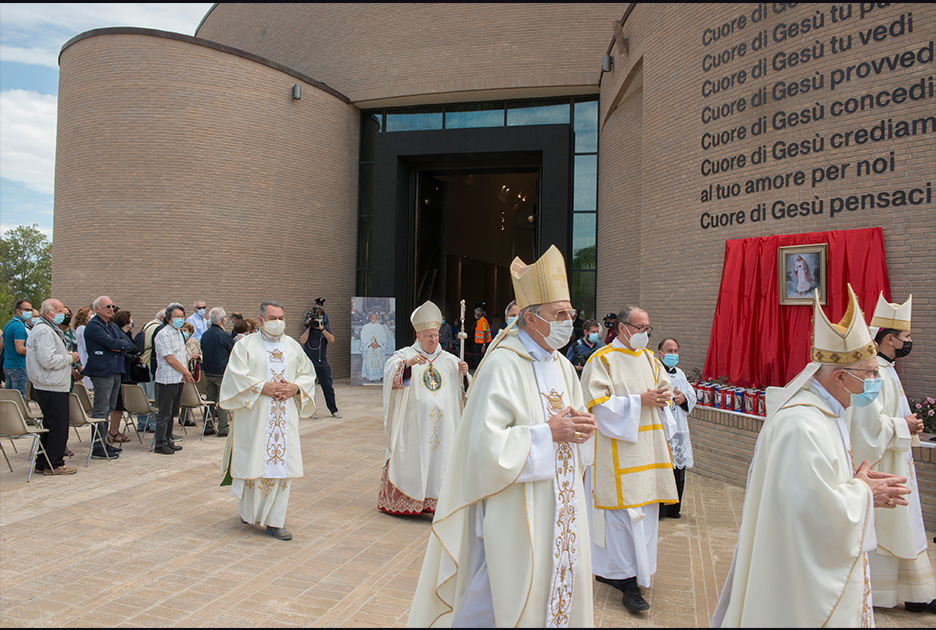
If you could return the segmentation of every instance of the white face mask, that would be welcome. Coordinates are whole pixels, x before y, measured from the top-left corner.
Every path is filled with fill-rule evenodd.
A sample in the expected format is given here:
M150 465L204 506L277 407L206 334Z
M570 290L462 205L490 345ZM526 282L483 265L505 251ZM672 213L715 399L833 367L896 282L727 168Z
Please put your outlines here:
M645 349L648 343L649 339L649 333L645 331L634 334L629 338L629 343L635 351L639 351Z
M273 337L279 337L284 333L285 327L285 321L281 320L270 320L263 323L263 328L265 333Z
M536 314L540 319L549 324L550 330L550 334L544 337L544 343L553 350L557 350L567 344L573 335L573 322L569 320L551 322Z

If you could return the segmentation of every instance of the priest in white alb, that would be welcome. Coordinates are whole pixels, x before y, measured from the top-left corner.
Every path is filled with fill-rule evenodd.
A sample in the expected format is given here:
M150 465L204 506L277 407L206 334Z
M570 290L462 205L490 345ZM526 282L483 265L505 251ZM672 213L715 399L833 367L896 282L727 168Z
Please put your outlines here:
M573 318L563 257L554 246L530 267L516 258L510 268L520 312L516 327L510 325L489 348L474 377L452 447L408 624L412 627L592 627L594 620L589 536L585 513L589 506L582 485L583 467L591 462L594 418L585 412L579 382L573 366L557 351L571 339Z
M224 455L225 478L221 485L231 484L231 494L239 499L237 510L243 522L266 527L266 532L281 540L289 540L293 536L284 526L291 483L304 475L297 420L314 414L315 372L313 366L297 341L284 334L285 320L282 305L269 301L261 304L258 333L246 337L234 345L221 384L219 406L233 412Z
M909 612L936 612L936 580L927 553L927 541L911 446L919 446L919 434L923 429L923 422L912 413L895 367L897 360L907 356L912 348L911 327L912 295L902 304L893 304L885 300L882 292L879 296L871 323L877 346L877 363L882 379L882 390L874 404L860 408L850 407L846 416L850 432L855 460L868 459L873 470L907 477L911 493L906 497L910 504L890 510L877 509L875 529L878 545L876 551L869 554L873 602L876 607L894 608L900 600Z
M598 426L595 460L589 478L593 491L595 509L592 513L592 546L593 568L596 579L621 591L623 605L631 612L646 611L649 607L639 587L649 587L657 566L657 537L660 505L677 504L678 497L668 441L676 432L676 422L671 412L672 383L664 367L646 347L652 330L648 313L637 306L627 306L618 315L614 340L591 355L582 372L582 387L589 411L595 415Z
M849 432L844 419L847 407L872 404L880 384L874 344L855 296L849 284L849 307L839 324L830 323L815 296L811 362L787 387L767 389L767 416L757 440L747 482L741 524L732 564L712 621L712 627L870 627L874 626L867 553L875 550L874 508L907 505L906 478L871 471L868 461L854 462Z
M441 488L442 476L464 403L464 395L468 387L468 365L440 347L439 330L442 325L442 313L436 305L428 300L411 314L411 322L418 338L414 344L396 351L387 361L384 368L383 389L384 422L387 444L385 460L378 498L378 510L389 514L404 515L434 514Z

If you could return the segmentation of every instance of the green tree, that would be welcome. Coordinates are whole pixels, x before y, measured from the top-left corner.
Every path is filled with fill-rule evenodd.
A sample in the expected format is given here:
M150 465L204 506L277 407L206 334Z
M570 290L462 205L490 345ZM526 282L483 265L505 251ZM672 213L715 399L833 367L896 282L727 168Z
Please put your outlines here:
M37 229L37 223L30 226L19 226L4 233L0 239L0 327L12 318L17 300L28 298L36 309L50 295L51 285L51 241Z

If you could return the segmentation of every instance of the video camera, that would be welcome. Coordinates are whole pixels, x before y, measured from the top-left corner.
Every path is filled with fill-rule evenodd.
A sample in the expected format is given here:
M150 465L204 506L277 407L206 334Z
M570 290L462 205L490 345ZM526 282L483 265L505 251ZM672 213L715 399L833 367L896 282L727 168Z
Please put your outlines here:
M613 328L617 322L617 314L613 313L609 313L604 317L603 321L606 328L609 329Z

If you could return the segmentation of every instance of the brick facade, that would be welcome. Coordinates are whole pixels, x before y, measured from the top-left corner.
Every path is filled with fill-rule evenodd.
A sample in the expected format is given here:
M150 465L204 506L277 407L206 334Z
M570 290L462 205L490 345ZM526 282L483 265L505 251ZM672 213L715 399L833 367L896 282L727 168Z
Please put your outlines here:
M830 217L830 200L850 195L912 189L936 192L936 118L918 125L919 134L833 149L832 135L876 127L880 122L923 119L936 113L936 94L930 94L936 65L932 52L936 4L900 3L872 10L862 18L860 5L767 3L691 4L637 3L623 27L630 51L623 55L615 45L613 70L601 78L598 238L598 312L619 311L626 303L637 303L649 312L657 334L679 338L681 364L687 372L704 364L720 281L726 239L882 226L892 298L901 302L912 292L914 311L914 352L897 368L910 398L936 394L931 368L936 359L936 320L929 314L936 305L936 258L926 236L936 231L936 196L920 205L843 211ZM725 185L801 170L806 174L804 185L701 202L701 192L711 184ZM826 143L822 152L750 164L751 153L764 143L770 155L776 143L820 139ZM832 104L850 99L903 88L906 101L833 116ZM701 214L749 213L759 203L767 204L767 221L702 229ZM772 219L771 204L809 202L823 200L823 214ZM824 108L823 119L777 129L772 124L779 112L801 112L818 104ZM703 177L702 160L745 155L746 166ZM746 127L746 137L715 148L702 149L703 134ZM773 89L803 79L822 79L825 87L775 100ZM745 97L746 109L712 122L702 122L703 108L728 103ZM811 186L812 169L850 162L845 177ZM736 83L709 97L703 95L704 82L733 76ZM857 177L856 162L879 158L887 170ZM734 46L735 57L708 71L705 55L730 54ZM833 53L831 41L852 36L852 50ZM768 102L758 107L749 106L754 93L766 86ZM717 33L724 24L729 32L712 43L702 43L708 28ZM832 22L832 8L851 7L852 17ZM766 28L769 41L767 47L752 51L754 38ZM751 137L752 125L766 115L768 131ZM767 75L752 79L754 66L766 58ZM821 46L822 57L806 60L803 49ZM766 6L767 17L752 24L753 11ZM907 97L911 86L928 96L915 101ZM738 83L741 71L746 73L745 83Z
M267 298L282 302L287 314L287 333L299 337L303 315L318 296L326 296L337 347L328 354L336 374L349 373L350 316L347 307L353 292L356 233L359 111L348 102L268 65L204 45L191 38L170 38L156 31L149 33L103 33L67 45L61 54L53 257L53 294L75 310L103 293L134 313L137 329L172 300L182 301L189 314L196 298L256 319L260 303ZM292 99L292 86L302 84L301 100Z
M747 475L753 456L756 439L763 425L763 419L745 414L728 413L715 409L697 406L688 417L695 465L692 472L741 487L746 486ZM924 522L927 529L936 531L936 443L927 442L923 445L912 447L912 456L915 466Z

